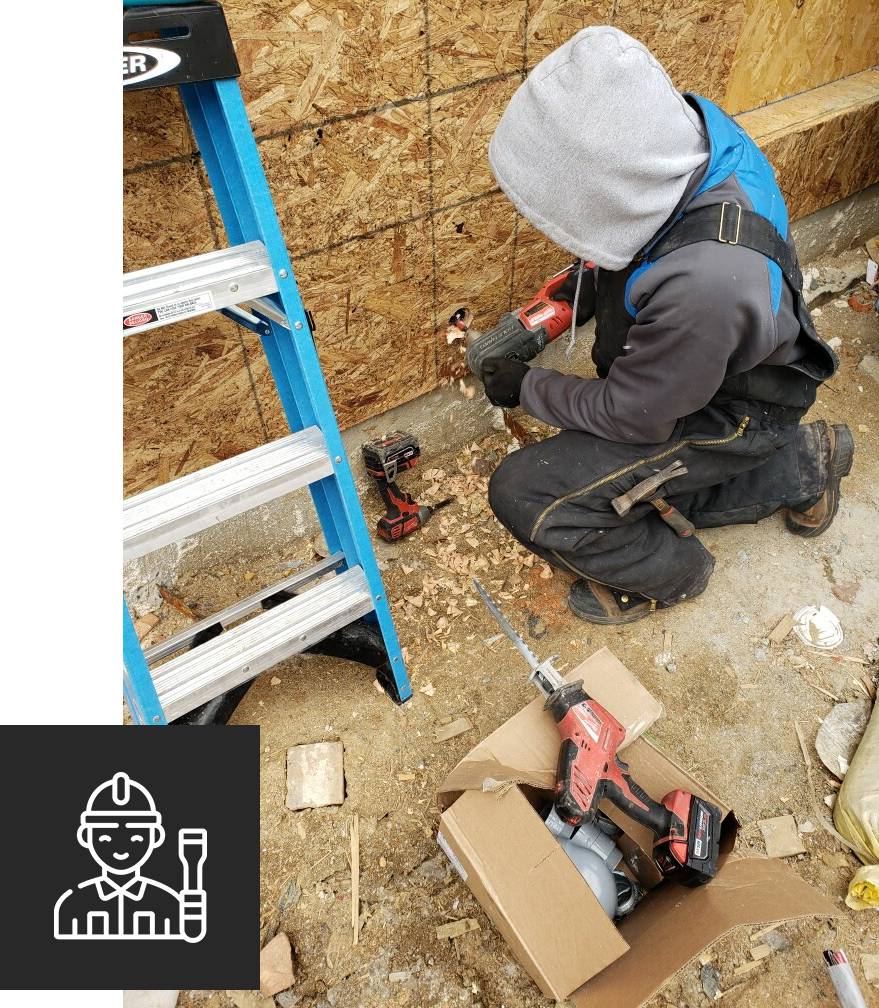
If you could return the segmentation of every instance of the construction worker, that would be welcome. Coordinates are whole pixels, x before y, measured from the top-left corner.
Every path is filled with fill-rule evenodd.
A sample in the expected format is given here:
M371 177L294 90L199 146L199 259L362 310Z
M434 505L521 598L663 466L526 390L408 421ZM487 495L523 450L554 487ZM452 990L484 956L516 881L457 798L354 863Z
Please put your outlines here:
M55 937L63 939L78 938L181 938L181 901L178 893L164 884L141 875L140 870L155 848L163 844L165 833L150 792L122 771L93 790L82 816L77 838L101 867L101 874L65 891L55 905Z
M488 156L498 184L525 217L554 242L594 268L573 267L563 297L572 303L578 288L576 323L596 317L596 337L592 354L598 378L583 378L512 360L489 359L482 372L487 397L496 405L521 408L562 433L509 455L490 480L490 503L497 517L521 542L555 566L575 576L568 604L577 616L595 623L626 623L692 598L704 590L716 561L695 535L680 538L647 499L620 518L610 501L676 460L688 471L657 491L698 528L755 522L783 509L788 531L807 538L825 532L837 512L841 478L850 472L854 444L848 426L799 422L838 365L833 352L818 338L800 293L802 281L789 233L787 210L769 163L746 133L709 100L677 91L662 67L643 45L611 26L586 28L538 64L514 94L492 138Z

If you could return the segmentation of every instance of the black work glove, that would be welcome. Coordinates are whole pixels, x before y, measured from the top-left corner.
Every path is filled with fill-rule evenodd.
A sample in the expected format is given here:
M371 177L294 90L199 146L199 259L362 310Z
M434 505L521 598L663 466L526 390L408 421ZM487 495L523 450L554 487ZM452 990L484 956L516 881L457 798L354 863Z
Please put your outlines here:
M486 395L493 405L508 408L519 406L521 385L529 369L528 365L518 360L497 357L486 359L483 364L482 375Z
M596 298L594 278L594 272L591 268L583 271L578 303L576 324L578 328L594 316ZM563 301L573 305L577 280L577 263L569 268L568 276L553 296L553 300Z

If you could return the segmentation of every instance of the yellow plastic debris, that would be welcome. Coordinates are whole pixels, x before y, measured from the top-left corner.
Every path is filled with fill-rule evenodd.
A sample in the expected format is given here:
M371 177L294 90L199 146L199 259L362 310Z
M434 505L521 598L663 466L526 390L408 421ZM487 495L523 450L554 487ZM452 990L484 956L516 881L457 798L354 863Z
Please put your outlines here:
M879 704L874 704L873 712L847 772L834 805L833 818L835 827L852 845L865 867L860 869L851 881L846 903L851 909L879 908Z
M879 865L870 865L859 869L851 880L845 901L847 906L856 910L872 908L879 909Z

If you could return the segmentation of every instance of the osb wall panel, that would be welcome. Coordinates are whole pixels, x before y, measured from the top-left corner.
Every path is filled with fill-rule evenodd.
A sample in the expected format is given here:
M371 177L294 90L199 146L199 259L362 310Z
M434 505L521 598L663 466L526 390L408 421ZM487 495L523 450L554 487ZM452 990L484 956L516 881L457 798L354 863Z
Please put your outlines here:
M210 251L215 245L200 164L187 160L145 168L125 177L123 189L124 217L124 269L128 272L165 262Z
M367 3L356 0L328 3L318 0L228 0L224 5L242 72L241 86L257 136L368 109L402 98L422 94L426 87L423 0L389 0Z
M747 10L742 28L726 94L726 108L733 113L753 108L776 99L810 89L868 68L879 59L879 4L874 0L808 0L804 4L788 0L747 0Z
M207 319L192 320L126 338L124 347L124 493L130 495L262 444L265 439L237 328L218 314Z
M400 108L390 108L380 113L334 123L291 135L271 138L260 145L269 183L292 257L424 214L429 208L429 177L425 169L428 156L428 120L426 103L413 103Z
M755 137L774 166L792 218L796 219L861 190L879 179L879 71L866 71L845 80L826 85L781 103L741 115L738 120Z
M693 91L720 104L723 100L745 12L744 0L732 0L717 2L710 0L617 0L614 24L646 44L665 67L679 89Z
M449 346L445 334L445 324L453 312L465 304L471 309L478 324L484 327L510 308L510 288L517 215L509 201L499 193L439 214L434 219L437 260L443 265L437 276L436 307L438 325L437 340L438 375L440 379L458 377L464 373L459 342Z
M569 258L516 215L494 184L486 159L486 145L504 107L527 70L584 25L615 23L653 48L678 86L723 101L727 79L745 64L740 40L759 8L748 0L497 0L383 0L329 4L322 0L229 0L225 7L243 73L240 81L304 299L317 318L316 342L340 422L347 427L453 379L461 360L445 341L442 326L454 308L467 303L482 328L529 295ZM283 434L283 418L257 338L214 316L129 339L126 345L126 475L128 490L141 489ZM160 90L125 95L125 269L133 269L206 251L226 243L174 91ZM797 158L801 142L785 134L772 138L771 156L779 160L795 214L856 185L870 174L864 149L856 147L864 112L858 108L843 126L815 122L808 153L822 168L812 179ZM763 55L751 82L757 95L760 74L779 87ZM405 364L387 367L388 347L406 346ZM751 42L754 53L787 51L788 46Z

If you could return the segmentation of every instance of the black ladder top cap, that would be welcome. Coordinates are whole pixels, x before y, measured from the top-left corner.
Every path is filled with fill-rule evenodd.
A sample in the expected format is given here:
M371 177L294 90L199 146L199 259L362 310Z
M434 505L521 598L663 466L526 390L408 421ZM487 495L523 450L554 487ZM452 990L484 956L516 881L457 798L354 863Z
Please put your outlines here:
M240 77L240 70L221 4L214 2L193 3L127 7L123 11L123 89L129 91ZM133 35L144 35L148 37L131 39Z

